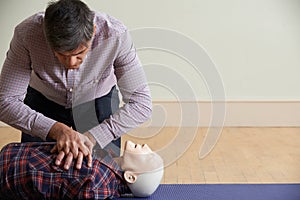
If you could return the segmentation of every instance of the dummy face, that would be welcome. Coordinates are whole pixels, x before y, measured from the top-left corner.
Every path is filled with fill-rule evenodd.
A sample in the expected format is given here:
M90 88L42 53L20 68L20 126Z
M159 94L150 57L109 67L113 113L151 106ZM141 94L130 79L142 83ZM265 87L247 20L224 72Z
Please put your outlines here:
M145 197L150 195L156 190L160 183L163 175L163 161L160 156L151 150L148 145L144 144L142 145L136 144L128 140L125 144L124 152L122 157L119 160L120 167L124 170L124 177L126 181L134 196L141 197Z
M63 64L66 68L67 69L78 69L80 65L81 65L89 50L91 45L91 41L87 43L88 45L86 46L82 44L76 49L72 51L68 52L54 52L56 57L57 57L61 64Z

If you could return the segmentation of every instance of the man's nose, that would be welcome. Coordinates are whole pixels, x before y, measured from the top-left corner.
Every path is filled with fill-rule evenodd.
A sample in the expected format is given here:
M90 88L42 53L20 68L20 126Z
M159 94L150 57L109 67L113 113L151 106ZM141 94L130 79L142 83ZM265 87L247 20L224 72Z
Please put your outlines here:
M67 61L69 66L73 66L76 65L77 60L76 56L70 56L69 58L68 56L68 61Z

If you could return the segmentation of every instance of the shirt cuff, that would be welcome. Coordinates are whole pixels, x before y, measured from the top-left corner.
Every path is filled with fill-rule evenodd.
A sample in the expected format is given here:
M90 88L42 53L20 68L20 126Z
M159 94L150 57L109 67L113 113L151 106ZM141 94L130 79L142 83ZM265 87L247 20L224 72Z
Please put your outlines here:
M45 141L46 141L47 136L51 128L57 121L54 120L49 118L42 115L38 115L37 119L36 119L32 129L31 134L34 136L39 137Z
M108 126L105 121L88 131L93 135L93 136L97 142L100 147L103 148L109 144L113 139L114 141L114 136L109 130Z

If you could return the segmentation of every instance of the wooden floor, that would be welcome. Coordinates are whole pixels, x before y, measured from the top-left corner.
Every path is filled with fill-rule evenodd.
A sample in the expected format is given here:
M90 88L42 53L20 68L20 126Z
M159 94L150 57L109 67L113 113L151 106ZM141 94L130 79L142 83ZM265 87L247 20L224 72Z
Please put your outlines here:
M147 143L154 150L162 153L167 161L165 169L165 174L162 183L300 183L300 128L224 128L221 136L210 154L203 159L199 159L199 151L204 137L207 132L206 128L193 129L185 128L168 127L160 130L141 128L131 132L122 138L122 145L125 140L130 140L140 143ZM2 127L0 130L0 149L9 142L20 141L20 132L12 128ZM187 135L183 137L182 133Z

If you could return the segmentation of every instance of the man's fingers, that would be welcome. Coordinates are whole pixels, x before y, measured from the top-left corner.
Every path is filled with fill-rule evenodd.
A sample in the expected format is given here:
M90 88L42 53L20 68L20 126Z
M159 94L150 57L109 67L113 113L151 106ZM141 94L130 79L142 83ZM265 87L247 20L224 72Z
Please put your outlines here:
M58 152L57 145L53 145L55 146L50 150L50 153L54 153Z
M79 147L80 149L80 151L84 154L82 155L86 156L91 153L88 147L87 147L83 144Z
M83 158L83 154L84 153L80 152L79 151L77 159L76 166L77 169L81 169L82 165Z
M91 153L94 146L93 143L89 140L85 142L85 144L89 149L89 150Z
M56 158L55 164L58 165L62 164L61 163L61 162L65 156L65 155L64 151L60 151Z
M90 154L88 156L88 165L87 163L88 167L92 167L92 160L93 146L92 142L91 141L88 147L90 152Z
M64 149L65 154L68 155L70 153L70 149L69 145L66 145ZM72 156L73 156L73 155L72 154Z
M92 167L92 154L91 152L88 156L88 164L87 162L88 167Z
M70 146L69 142L57 141L57 144L55 145L57 149L57 152L64 151L65 155L68 155L70 151Z
M73 155L73 156L75 159L79 156L78 155L79 150L77 145L74 141L73 144L71 151Z
M92 154L94 145L93 144L89 139L88 140L84 142L84 144L88 149L89 153Z
M69 169L71 164L73 160L73 156L72 152L69 152L69 153L66 158L65 160L64 169L67 170Z
M95 144L91 141L90 137L70 129L66 129L63 135L62 133L61 136L57 138L57 142L55 146L51 149L51 153L58 153L55 162L56 165L61 165L64 160L64 169L68 170L73 162L73 160L76 160L75 165L78 170L82 167L82 163L85 156L87 159L87 166L90 167L92 166L92 155L93 151L92 151Z

